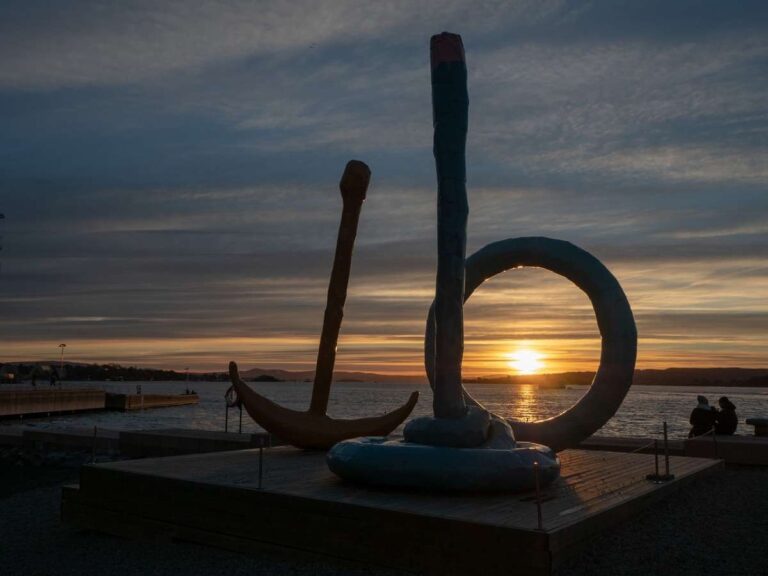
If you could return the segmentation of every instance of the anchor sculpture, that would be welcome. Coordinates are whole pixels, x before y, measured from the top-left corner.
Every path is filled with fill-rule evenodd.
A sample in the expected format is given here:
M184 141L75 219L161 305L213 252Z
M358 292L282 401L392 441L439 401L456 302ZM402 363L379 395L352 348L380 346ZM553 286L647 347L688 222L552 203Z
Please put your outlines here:
M636 355L637 332L630 306L616 278L593 255L565 241L539 237L510 239L488 245L465 260L468 207L465 180L465 149L468 120L467 73L463 42L457 34L442 33L431 38L431 59L434 147L438 187L438 261L435 299L429 311L425 341L425 366L434 394L433 415L413 419L405 426L403 442L372 437L345 440L334 446L327 455L328 467L341 478L360 483L418 489L476 491L532 489L537 482L547 483L559 477L560 462L554 451L573 446L596 431L615 413L631 385ZM463 348L463 303L483 281L503 271L522 266L538 266L565 276L586 292L593 304L602 338L601 363L589 392L573 407L552 419L531 423L508 421L486 410L463 389L461 375Z
M241 379L235 362L230 362L229 371L234 390L248 413L259 425L282 441L300 448L313 449L328 449L339 441L353 437L387 435L403 422L412 411L418 399L418 392L413 392L407 402L398 409L380 416L356 419L333 419L326 414L334 368L337 342L343 316L351 265L351 259L360 213L370 180L370 170L365 163L353 160L347 164L340 183L343 206L328 294L318 354L310 408L305 412L288 409L279 405L254 391Z

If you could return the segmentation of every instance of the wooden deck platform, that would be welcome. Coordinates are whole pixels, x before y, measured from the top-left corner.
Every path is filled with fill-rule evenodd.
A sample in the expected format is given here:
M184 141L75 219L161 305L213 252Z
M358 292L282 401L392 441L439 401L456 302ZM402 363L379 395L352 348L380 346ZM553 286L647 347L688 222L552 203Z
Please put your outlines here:
M342 483L325 467L324 454L285 447L264 449L262 486L259 490L259 449L88 465L82 468L80 485L63 489L62 519L77 526L135 538L176 538L247 552L261 552L274 547L403 569L418 573L445 574L546 574L592 535L634 515L657 500L670 495L695 477L722 467L722 461L698 458L671 457L671 468L676 480L665 484L653 484L644 478L653 469L653 455L573 450L561 453L562 477L543 492L543 530L537 530L537 510L534 494L467 495L419 493L365 488Z

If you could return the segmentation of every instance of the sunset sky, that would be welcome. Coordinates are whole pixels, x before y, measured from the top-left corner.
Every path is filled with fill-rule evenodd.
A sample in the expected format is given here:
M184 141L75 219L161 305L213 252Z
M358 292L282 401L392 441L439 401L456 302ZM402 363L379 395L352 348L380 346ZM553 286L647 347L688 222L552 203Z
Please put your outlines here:
M314 365L341 205L338 182L347 159L364 160L374 173L360 222L336 368L422 375L423 326L434 291L436 256L436 187L431 124L429 37L444 30L462 34L469 68L470 118L467 161L469 202L468 253L507 237L540 235L569 240L599 257L621 282L635 313L639 334L638 367L701 366L768 367L768 4L761 2L301 2L26 2L0 4L0 251L0 361L58 358L60 343L67 343L66 359L198 370L225 370L230 358L247 367L309 369ZM466 305L465 375L515 373L515 354L534 355L543 372L596 368L600 338L588 298L567 281L541 269L508 271L480 288Z

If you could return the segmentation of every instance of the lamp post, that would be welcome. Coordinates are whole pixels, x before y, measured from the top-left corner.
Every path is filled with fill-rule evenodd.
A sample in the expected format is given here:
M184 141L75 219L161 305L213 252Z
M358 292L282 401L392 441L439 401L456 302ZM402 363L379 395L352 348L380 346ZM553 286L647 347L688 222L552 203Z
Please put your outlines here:
M66 346L65 342L58 345L59 349L60 347L60 360L59 381L59 387L61 387L61 383L63 378L63 363L64 349Z

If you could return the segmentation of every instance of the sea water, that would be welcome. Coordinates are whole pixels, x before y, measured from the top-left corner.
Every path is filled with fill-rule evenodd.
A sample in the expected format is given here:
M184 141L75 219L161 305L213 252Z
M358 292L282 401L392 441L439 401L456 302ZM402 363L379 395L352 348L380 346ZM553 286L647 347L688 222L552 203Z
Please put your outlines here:
M139 384L144 394L182 394L188 386L200 396L200 404L131 412L98 412L23 419L23 422L42 427L99 427L120 430L170 428L193 428L211 430L224 430L226 417L230 432L240 428L240 411L236 408L225 409L224 394L230 383L218 382L65 382L65 388L84 387L104 389L109 392L135 394ZM748 416L768 416L768 388L634 386L629 392L616 415L599 431L599 435L614 436L659 437L664 420L668 423L670 438L686 438L689 428L688 419L698 394L705 394L713 405L720 396L726 395L736 405L739 418L738 434L752 434L754 430L743 423ZM467 388L474 397L492 411L502 416L529 421L552 417L575 404L586 391L587 387L544 388L531 385L467 384ZM328 410L330 417L355 418L380 415L397 407L406 401L411 391L418 390L421 397L412 415L426 415L431 413L432 395L428 385L414 382L378 383L337 382L333 384ZM283 406L298 410L307 410L311 394L311 382L276 382L272 383L250 383L253 389ZM261 429L243 411L242 432L253 432ZM19 424L19 419L2 420L0 425Z

